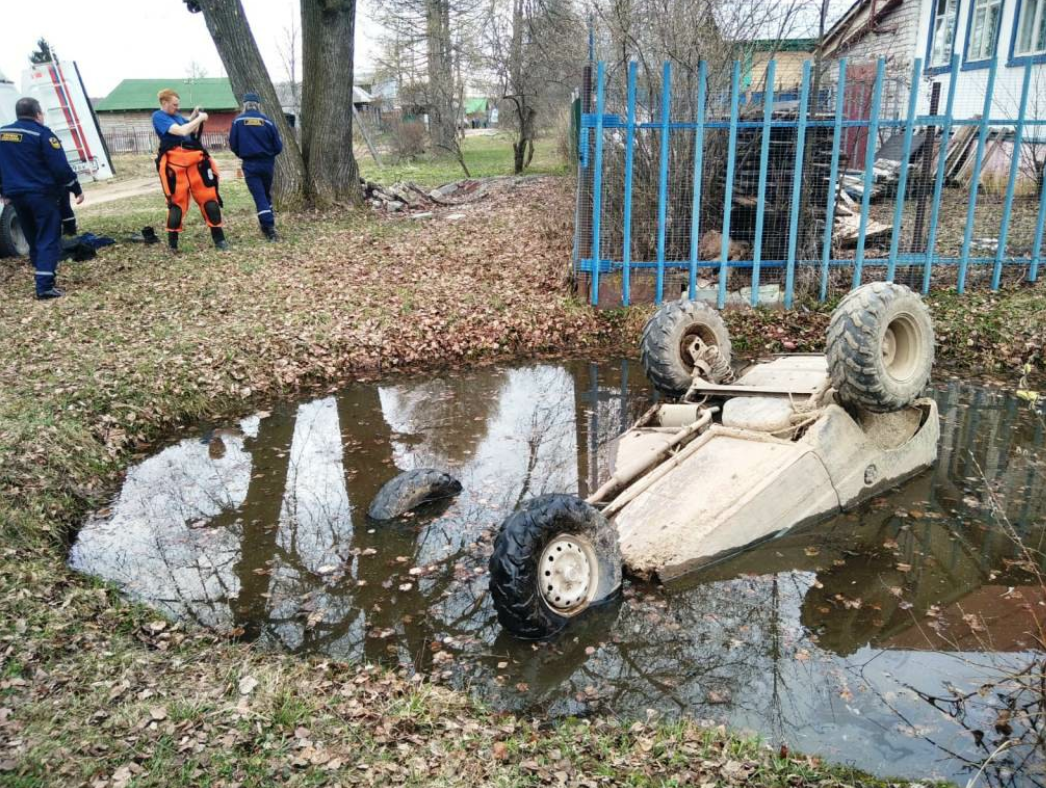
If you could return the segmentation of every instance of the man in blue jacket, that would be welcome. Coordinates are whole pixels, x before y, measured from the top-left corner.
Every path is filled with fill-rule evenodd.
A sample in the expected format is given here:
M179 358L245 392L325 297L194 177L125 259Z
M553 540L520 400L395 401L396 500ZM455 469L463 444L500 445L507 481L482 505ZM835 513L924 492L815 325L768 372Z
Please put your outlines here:
M247 93L243 95L244 112L233 120L230 135L230 148L242 161L242 168L247 186L255 202L259 224L264 235L270 242L277 240L271 197L271 191L276 156L283 150L282 141L274 123L260 111L260 97L254 93Z
M64 294L56 286L56 272L61 253L62 219L60 205L65 192L72 192L78 205L84 200L78 178L68 163L59 138L43 124L44 115L38 100L23 97L15 105L17 121L0 129L0 193L5 204L10 203L15 208L30 249L30 259L34 268L37 300L60 298Z

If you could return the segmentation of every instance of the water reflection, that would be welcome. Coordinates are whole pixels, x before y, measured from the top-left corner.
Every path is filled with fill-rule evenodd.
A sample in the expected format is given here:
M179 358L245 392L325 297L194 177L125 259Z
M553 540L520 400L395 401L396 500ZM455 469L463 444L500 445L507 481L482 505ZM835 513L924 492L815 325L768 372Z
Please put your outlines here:
M1001 687L977 691L1007 668L1029 664L1041 643L1040 553L1021 553L1007 528L1037 550L1044 534L1043 421L1012 398L952 382L937 391L943 423L940 463L901 489L821 525L791 533L664 588L630 584L624 599L601 610L549 645L522 644L500 633L486 593L485 567L496 526L521 500L549 491L589 491L610 472L610 443L648 404L650 395L640 369L625 362L542 364L353 387L334 396L283 407L175 444L132 469L116 502L86 525L70 557L74 568L116 581L128 594L172 614L293 651L403 664L477 693L498 706L582 715L598 708L641 717L647 709L718 720L882 773L964 779L1001 741L995 720L1007 707L1019 734L1018 703ZM461 479L465 492L446 508L395 526L367 522L365 510L379 487L400 470L425 466L444 468ZM1009 771L1035 750L1013 746L987 770L988 782L1039 784L1029 763L1014 778Z

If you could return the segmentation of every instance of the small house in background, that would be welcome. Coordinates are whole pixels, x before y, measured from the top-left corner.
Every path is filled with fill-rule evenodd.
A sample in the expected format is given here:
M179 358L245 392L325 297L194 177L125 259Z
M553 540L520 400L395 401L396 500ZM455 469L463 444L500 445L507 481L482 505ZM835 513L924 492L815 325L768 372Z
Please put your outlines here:
M465 127L474 129L481 128L488 128L491 124L491 112L495 103L484 97L465 98L463 109L464 121Z
M742 92L754 92L761 93L765 88L765 79L767 66L771 59L776 61L774 93L789 93L797 91L801 83L803 63L812 59L817 48L817 40L808 38L793 38L791 39L761 39L738 42L739 55L742 65Z
M208 114L209 118L204 127L205 143L210 149L226 148L228 135L233 120L240 111L240 105L232 90L228 77L188 79L125 79L96 105L95 109L104 138L113 153L148 153L156 149L157 140L152 127L151 116L159 107L157 95L161 89L171 88L179 94L182 114L188 116L195 106L201 106Z
M227 133L233 120L239 112L239 103L233 93L228 78L177 79L125 79L95 107L103 130L115 127L152 129L151 116L159 107L157 95L161 89L171 88L180 95L182 113L187 116L196 105L201 106L209 115L205 130L213 132L222 131Z

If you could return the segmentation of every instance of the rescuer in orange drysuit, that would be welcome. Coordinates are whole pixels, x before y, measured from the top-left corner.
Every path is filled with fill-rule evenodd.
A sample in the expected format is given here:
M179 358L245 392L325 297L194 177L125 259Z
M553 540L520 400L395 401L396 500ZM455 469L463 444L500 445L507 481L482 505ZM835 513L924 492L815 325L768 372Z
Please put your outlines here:
M222 229L221 200L218 190L218 172L215 164L200 141L202 126L209 116L197 107L188 119L178 114L181 97L172 89L164 89L157 94L161 108L152 115L153 127L160 139L157 168L168 205L167 227L169 248L176 250L185 214L188 210L190 194L198 205L210 230L216 248L222 250L229 248Z

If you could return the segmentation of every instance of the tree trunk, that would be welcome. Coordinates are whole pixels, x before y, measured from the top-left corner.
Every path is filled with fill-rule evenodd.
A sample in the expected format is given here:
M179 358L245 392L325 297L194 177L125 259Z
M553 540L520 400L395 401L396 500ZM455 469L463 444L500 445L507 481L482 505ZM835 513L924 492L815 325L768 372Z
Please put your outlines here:
M293 129L284 117L280 103L255 41L240 0L201 0L199 4L209 31L229 77L233 91L238 98L245 92L257 92L262 100L263 108L272 119L284 141L284 150L277 159L273 191L280 207L294 207L301 204L306 193L306 173L301 153Z
M457 148L456 127L454 112L453 65L451 55L450 0L426 0L426 30L429 107L429 131L432 144L437 150L455 152Z
M301 0L303 50L302 151L309 180L309 198L320 204L339 201L360 204L362 200L358 169L353 151L352 116L355 0Z

